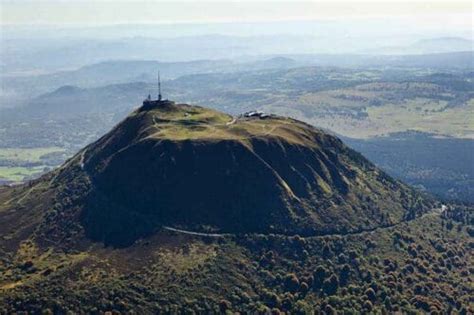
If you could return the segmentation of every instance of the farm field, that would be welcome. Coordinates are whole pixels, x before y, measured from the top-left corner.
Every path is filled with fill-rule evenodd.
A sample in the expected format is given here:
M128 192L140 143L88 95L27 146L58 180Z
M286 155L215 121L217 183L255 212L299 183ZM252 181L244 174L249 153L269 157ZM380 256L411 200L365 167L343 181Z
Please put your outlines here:
M37 175L43 172L44 167L39 166L33 167L8 167L0 166L0 181L13 182L18 182L23 181L27 178L32 176Z
M65 152L65 149L58 147L44 147L40 148L0 148L0 182L19 182L36 177L55 166L57 165L58 159L62 159Z

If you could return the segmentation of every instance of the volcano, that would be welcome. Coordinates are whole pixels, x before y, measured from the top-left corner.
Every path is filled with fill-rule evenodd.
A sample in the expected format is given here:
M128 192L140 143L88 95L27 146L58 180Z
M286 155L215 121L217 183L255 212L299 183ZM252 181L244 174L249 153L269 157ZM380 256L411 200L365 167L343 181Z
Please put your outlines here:
M170 103L153 108L142 108L135 111L106 135L85 148L55 172L37 181L34 185L47 188L43 195L55 196L55 208L48 217L48 231L55 230L50 236L60 232L66 220L78 222L79 228L87 238L116 246L126 246L141 238L152 234L164 226L197 232L230 233L255 233L311 236L338 233L352 233L390 225L427 209L427 205L413 189L389 177L358 153L347 147L336 137L302 122L283 117L263 115L248 115L235 118L223 113L197 106Z

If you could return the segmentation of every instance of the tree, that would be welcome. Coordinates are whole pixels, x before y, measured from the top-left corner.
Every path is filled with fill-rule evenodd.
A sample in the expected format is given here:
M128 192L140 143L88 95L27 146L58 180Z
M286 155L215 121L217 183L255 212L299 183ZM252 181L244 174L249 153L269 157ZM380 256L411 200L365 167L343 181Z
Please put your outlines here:
M324 281L327 274L327 271L325 267L320 265L319 264L316 268L316 269L313 274L314 282L314 287L319 289L322 285L323 281Z
M311 314L313 313L313 309L312 308L309 304L302 300L300 300L296 302L294 306L293 311L292 313L297 314L305 315L307 314Z
M322 253L324 258L329 258L333 256L333 253L329 245L327 244L325 244L323 248L323 253Z
M300 283L299 280L295 274L288 274L285 279L285 286L289 291L294 293L294 292L298 291L300 287Z
M344 264L340 272L339 279L339 281L341 286L345 286L348 282L350 278L351 272L351 268L348 264Z
M323 289L326 294L331 295L336 293L339 285L339 281L337 276L333 274L327 279L323 281Z
M373 307L373 305L370 301L366 300L363 305L364 310L366 310L368 312L372 311Z
M377 298L376 294L374 290L375 289L369 288L365 291L365 294L367 297L371 302L375 302Z
M223 313L224 313L231 308L231 303L229 301L222 299L219 303L219 308L222 314Z

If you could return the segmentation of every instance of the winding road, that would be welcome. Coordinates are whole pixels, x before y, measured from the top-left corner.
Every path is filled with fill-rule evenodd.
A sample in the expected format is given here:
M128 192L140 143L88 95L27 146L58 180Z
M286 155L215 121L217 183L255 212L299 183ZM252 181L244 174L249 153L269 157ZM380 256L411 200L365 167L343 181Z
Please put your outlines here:
M335 233L329 234L300 237L304 239L309 238L318 238L332 236L360 235L367 233L373 233L380 229L384 229L393 228L403 223L408 222L419 219L422 219L429 216L440 216L443 212L443 208L435 208L430 211L414 219L406 221L400 221L391 225L387 226L383 226L377 227L370 229L352 232L344 233ZM167 226L163 226L162 229L164 230L171 231L177 233L195 236L208 237L215 238L232 237L237 236L237 234L229 233L208 233L198 232L175 228ZM286 237L290 237L293 235L278 234L272 233L273 235L277 235Z

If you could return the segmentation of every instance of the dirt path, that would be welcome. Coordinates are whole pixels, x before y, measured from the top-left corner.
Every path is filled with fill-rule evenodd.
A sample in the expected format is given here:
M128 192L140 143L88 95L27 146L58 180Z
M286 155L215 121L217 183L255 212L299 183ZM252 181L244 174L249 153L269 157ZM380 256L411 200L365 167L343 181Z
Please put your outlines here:
M221 233L207 233L195 232L186 230L178 229L166 226L161 227L165 230L166 230L183 234L198 236L211 237L216 237L214 238L221 237L230 236L234 236L234 234L225 233L219 234Z
M237 119L234 117L232 117L234 118L230 121L226 123L226 127L227 126L231 125L235 123Z
M84 164L85 154L87 151L87 149L84 149L80 157L79 163L81 170L84 170Z

